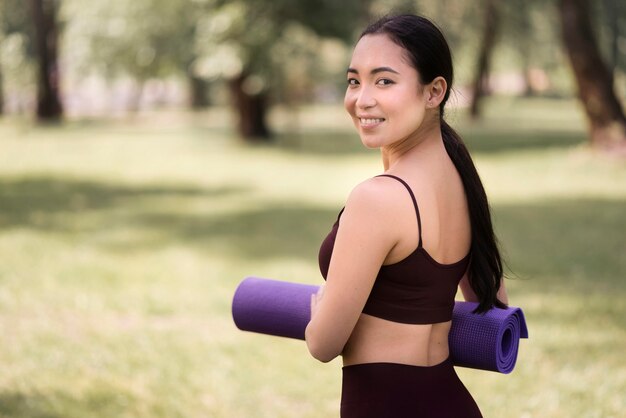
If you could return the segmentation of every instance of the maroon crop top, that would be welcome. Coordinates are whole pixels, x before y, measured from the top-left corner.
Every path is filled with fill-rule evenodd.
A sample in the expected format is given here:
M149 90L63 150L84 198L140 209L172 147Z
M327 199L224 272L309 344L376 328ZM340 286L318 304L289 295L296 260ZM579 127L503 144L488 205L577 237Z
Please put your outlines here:
M362 313L396 322L411 324L427 324L451 321L454 304L454 299L459 283L469 264L470 254L453 264L442 264L433 259L422 246L420 214L414 194L408 184L400 178L390 175L381 175L396 179L406 187L412 199L416 213L419 231L419 240L417 248L403 260L393 264L381 266L373 287ZM332 229L322 244L319 253L319 264L322 275L326 280L342 209Z

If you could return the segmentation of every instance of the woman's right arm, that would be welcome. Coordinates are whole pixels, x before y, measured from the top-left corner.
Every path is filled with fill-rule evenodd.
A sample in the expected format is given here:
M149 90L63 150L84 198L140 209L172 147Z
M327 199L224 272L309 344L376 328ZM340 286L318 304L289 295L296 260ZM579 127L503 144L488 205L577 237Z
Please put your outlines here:
M305 339L310 352L318 360L327 362L340 355L359 318L384 259L396 243L394 223L395 198L390 192L395 189L379 177L365 182L355 188L348 199L339 225L328 272L326 284L321 292L312 298L312 316L305 332Z

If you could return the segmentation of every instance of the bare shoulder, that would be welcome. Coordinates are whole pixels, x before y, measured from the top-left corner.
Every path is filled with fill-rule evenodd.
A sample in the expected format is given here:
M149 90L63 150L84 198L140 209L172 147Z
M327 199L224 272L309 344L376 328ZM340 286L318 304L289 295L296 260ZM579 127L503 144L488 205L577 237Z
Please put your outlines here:
M356 186L350 194L347 200L341 221L346 227L350 226L366 230L370 236L394 246L404 235L406 226L400 219L413 219L405 215L406 208L412 208L410 197L403 184L394 179L386 177L375 177L366 180Z
M399 198L406 194L406 189L401 183L396 180L385 177L373 177L358 184L351 192L346 203L346 213L356 212L364 214L379 215L380 219L393 218L398 207L397 203Z

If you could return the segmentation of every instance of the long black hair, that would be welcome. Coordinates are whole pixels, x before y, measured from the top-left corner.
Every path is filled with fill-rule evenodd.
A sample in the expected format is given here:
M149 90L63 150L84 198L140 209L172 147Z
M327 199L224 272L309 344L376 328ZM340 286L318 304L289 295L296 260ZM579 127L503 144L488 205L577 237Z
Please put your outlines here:
M453 79L453 69L451 53L445 37L435 24L423 17L412 15L385 16L367 27L360 36L375 34L384 34L405 50L412 66L417 70L422 84L428 84L440 75L447 81L447 90L439 107L440 125L445 148L461 177L467 198L471 228L471 258L468 273L469 284L479 299L479 304L475 311L480 313L488 310L494 306L507 307L496 297L503 277L503 266L497 241L493 228L488 200L482 183L468 151L460 136L456 132L443 118L445 105L449 97Z

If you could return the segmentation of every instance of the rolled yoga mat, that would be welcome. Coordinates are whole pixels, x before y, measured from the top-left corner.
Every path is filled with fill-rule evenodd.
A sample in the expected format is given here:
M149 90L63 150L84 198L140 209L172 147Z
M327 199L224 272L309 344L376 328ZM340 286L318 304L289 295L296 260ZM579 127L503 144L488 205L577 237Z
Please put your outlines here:
M512 371L516 363L520 338L528 338L528 332L522 309L515 307L504 309L494 308L484 314L472 314L477 304L470 302L455 302L449 340L450 355L454 365L464 367L498 372L507 374ZM235 292L232 305L233 320L240 330L304 340L305 329L310 319L310 296L318 291L319 286L294 283L255 277L248 277L241 282Z

